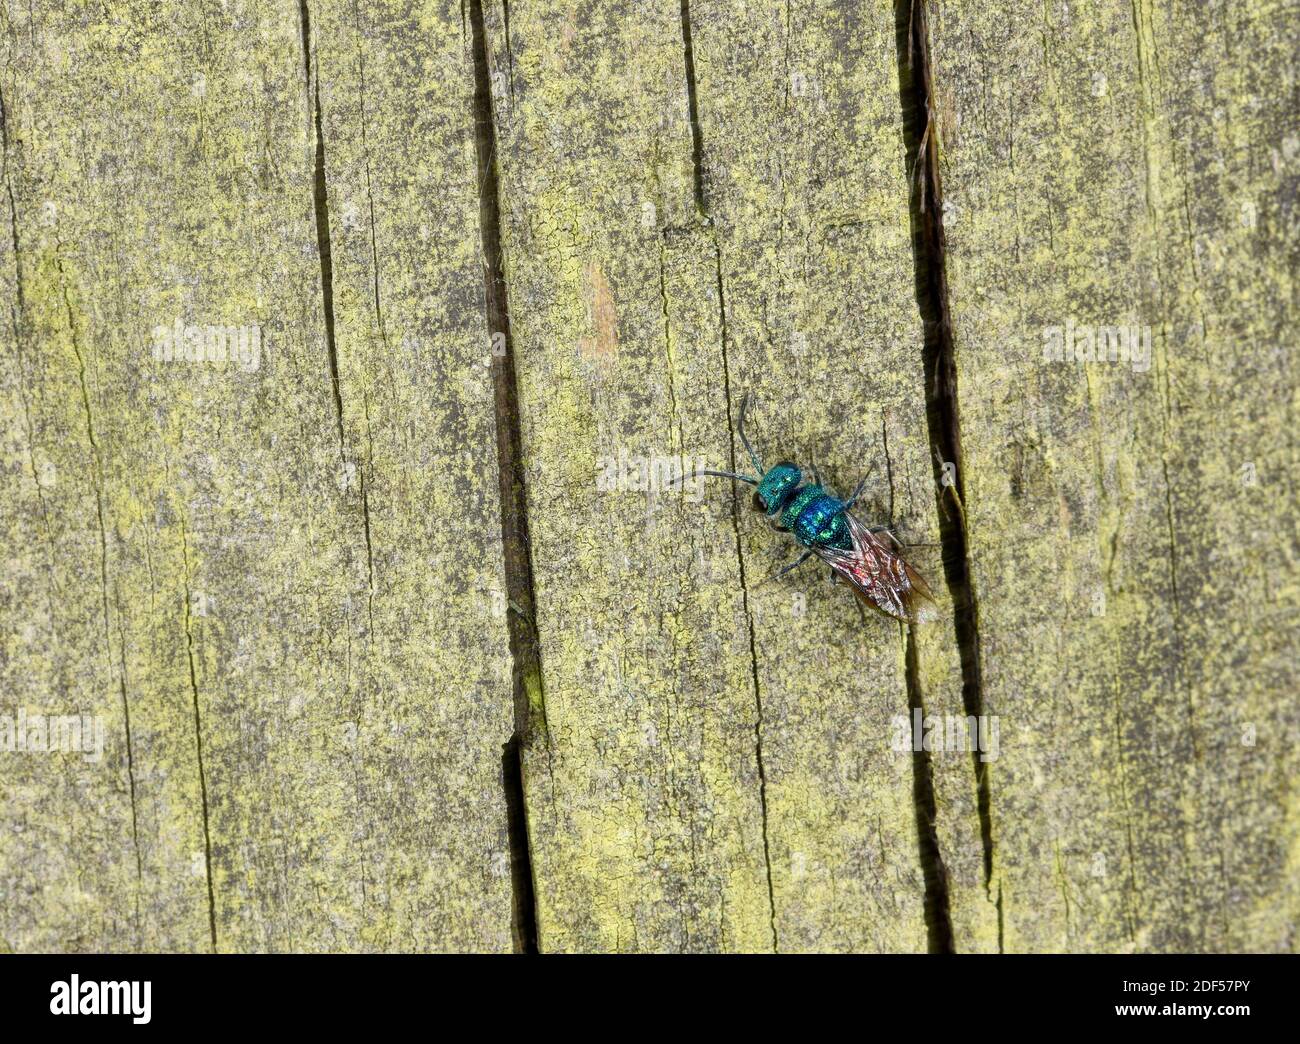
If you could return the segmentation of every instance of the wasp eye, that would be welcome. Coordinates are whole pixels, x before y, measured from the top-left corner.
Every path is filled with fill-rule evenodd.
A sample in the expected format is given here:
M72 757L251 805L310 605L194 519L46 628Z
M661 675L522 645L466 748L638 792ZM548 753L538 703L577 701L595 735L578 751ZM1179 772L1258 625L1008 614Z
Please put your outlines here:
M752 499L752 507L754 511L761 513L766 513L767 506L760 493L754 492Z

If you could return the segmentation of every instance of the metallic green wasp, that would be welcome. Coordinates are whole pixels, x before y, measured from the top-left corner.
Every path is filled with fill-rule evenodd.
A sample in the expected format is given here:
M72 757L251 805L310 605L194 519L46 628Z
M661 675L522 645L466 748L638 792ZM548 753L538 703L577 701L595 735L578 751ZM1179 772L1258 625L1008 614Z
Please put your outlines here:
M747 394L741 405L737 431L757 474L752 476L730 472L706 470L700 473L739 481L756 487L752 501L753 509L766 515L780 532L788 532L804 550L798 559L773 575L786 575L815 555L831 567L833 577L846 579L857 597L869 608L901 620L922 621L935 617L933 596L923 578L902 556L902 546L885 527L869 527L850 513L865 484L865 477L845 502L825 491L814 467L812 483L804 484L804 471L796 464L786 460L766 470L746 437L744 422L749 399Z

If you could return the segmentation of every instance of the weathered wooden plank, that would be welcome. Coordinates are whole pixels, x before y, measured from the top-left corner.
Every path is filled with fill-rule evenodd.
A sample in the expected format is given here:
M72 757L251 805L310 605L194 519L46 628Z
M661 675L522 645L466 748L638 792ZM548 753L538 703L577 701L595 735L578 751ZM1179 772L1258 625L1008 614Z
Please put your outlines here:
M833 592L811 568L800 583L757 586L777 565L774 536L752 516L735 516L731 491L713 485L682 493L623 479L629 467L679 469L683 456L716 468L746 461L730 433L744 388L756 393L752 430L770 454L815 455L829 479L847 491L876 458L867 505L917 540L934 530L890 7L785 18L709 4L702 12L662 3L617 5L583 19L563 4L511 8L508 31L499 9L487 9L502 176L503 229L525 440L548 736L530 751L529 809L543 949L925 949L926 941L910 753L891 750L892 717L909 709L903 637L897 627L862 618L845 592ZM872 36L861 61L838 57L859 18ZM953 688L952 661L937 638L930 684ZM698 93L691 99L684 30L689 24Z
M196 4L9 12L5 165L13 185L22 296L4 386L21 424L6 417L6 457L22 491L5 515L20 555L5 582L6 675L27 680L4 692L38 707L56 699L106 715L111 741L98 776L70 759L4 760L5 940L16 948L286 949L509 948L510 894L499 748L510 732L509 656L490 592L502 589L478 264L469 80L459 13L433 6L412 16L343 4L305 33L299 5ZM367 163L369 142L392 153L402 127L410 150L425 149L438 189ZM196 357L213 327L259 328L260 351L223 364ZM391 48L406 16L424 33L430 69L404 69ZM176 324L199 332L169 361L161 330ZM323 215L332 217L332 272L322 268ZM385 101L360 83L360 55ZM37 487L47 458L59 482ZM125 713L130 712L132 757L125 752ZM329 183L330 143L342 141Z
M817 464L830 486L845 495L869 472L860 513L915 543L935 543L937 528L925 405L921 326L915 296L892 3L872 2L801 8L696 0L689 7L702 144L702 191L706 212L714 223L726 296L730 380L759 397L750 428L768 463L785 457ZM824 569L810 565L754 593L759 686L764 696L764 744L777 927L784 949L925 950L926 938L911 751L894 749L895 721L910 714L905 630L862 612L846 592L826 585ZM922 629L913 686L935 711L960 700L950 627L940 621ZM791 555L755 517L741 523L749 578L763 578ZM912 556L944 597L939 553L918 548Z
M181 442L175 396L191 400L206 390L178 379L152 391L133 378L153 369L150 326L170 322L174 299L185 291L174 278L153 279L153 300L140 301L131 291L131 263L208 246L146 220L156 168L126 163L138 136L157 135L174 114L153 101L167 94L194 110L194 53L161 48L140 22L83 22L76 11L7 11L5 158L15 296L6 300L16 337L6 351L7 379L23 406L24 440L10 449L18 468L5 545L39 548L43 577L30 591L21 573L6 573L6 635L27 635L8 649L5 712L82 713L103 718L106 742L103 761L83 767L75 755L4 755L5 938L16 949L205 948L211 944L208 862L190 670L192 620L203 615L202 585L185 590L192 572L176 504L186 492L176 471L166 474L156 447L162 438ZM184 16L162 31L193 39ZM110 68L89 59L105 50L122 58Z
M1289 348L1295 321L1295 20L1290 5L1164 5L1106 2L1029 8L963 4L930 9L964 461L962 471L978 605L985 706L1001 718L1002 752L990 775L995 879L1007 950L1282 950L1296 947L1297 816L1295 807L1297 688L1296 381ZM1086 348L1088 331L1122 325L1138 329L1137 360L1086 362L1045 358L1071 333Z
M499 9L488 11L501 181L501 214L524 437L545 704L546 734L536 732L527 753L527 789L541 948L548 950L771 949L772 925L763 849L762 783L756 762L753 672L730 515L656 481L649 493L618 477L623 459L653 467L700 454L716 466L726 459L727 411L721 362L715 264L708 235L694 225L691 147L677 12L664 3L594 11L587 22L560 4L511 9L508 41Z
M344 1L318 4L316 40L331 222L334 304L344 428L365 512L374 625L361 670L367 695L357 746L368 826L365 848L383 897L370 944L383 949L511 949L510 880L501 753L514 728L500 539L489 342L486 327L475 156L472 59L459 4Z

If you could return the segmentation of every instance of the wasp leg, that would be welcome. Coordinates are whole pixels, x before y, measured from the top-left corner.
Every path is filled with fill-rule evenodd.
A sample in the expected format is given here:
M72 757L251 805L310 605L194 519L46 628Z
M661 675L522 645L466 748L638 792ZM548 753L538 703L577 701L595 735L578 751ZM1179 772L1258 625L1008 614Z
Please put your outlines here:
M866 482L872 472L870 469L862 478L845 503L844 510L846 511L853 507L853 506L865 487Z
M797 568L809 559L813 553L811 550L806 550L795 561L785 566L760 583L767 583L775 580Z
M876 534L883 533L887 535L896 547L900 550L905 550L906 545L903 544L888 526L873 526L868 528L871 533Z
M941 547L942 543L924 542L919 542L906 544L900 540L888 526L875 526L867 528L872 534L885 533L900 551L910 548L921 547Z

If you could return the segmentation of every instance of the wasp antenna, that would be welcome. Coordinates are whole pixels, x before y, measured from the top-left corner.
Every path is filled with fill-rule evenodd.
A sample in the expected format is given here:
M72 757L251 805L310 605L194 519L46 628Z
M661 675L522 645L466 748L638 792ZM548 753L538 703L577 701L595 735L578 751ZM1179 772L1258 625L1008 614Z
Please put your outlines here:
M759 458L748 441L744 428L745 417L750 399L750 395L747 391L742 399L740 407L737 425L738 434L747 453L756 470L761 475L765 472Z
M671 486L678 485L684 482L693 475L699 475L721 477L741 481L753 485L758 485L759 480L752 477L729 472L702 469L689 473L683 473L668 480L666 485Z
M759 480L756 478L735 473L723 471L707 470L702 470L695 473L701 475L719 477L740 481L755 486L759 485Z

